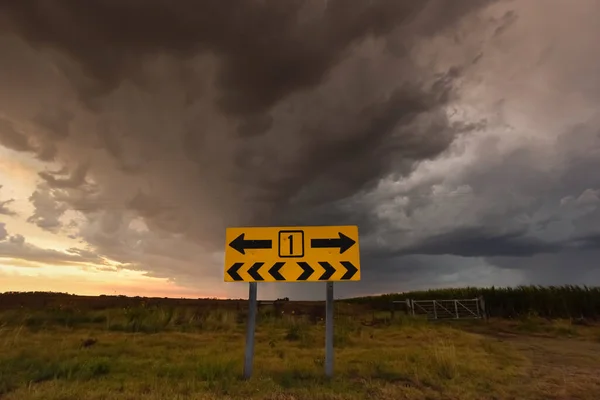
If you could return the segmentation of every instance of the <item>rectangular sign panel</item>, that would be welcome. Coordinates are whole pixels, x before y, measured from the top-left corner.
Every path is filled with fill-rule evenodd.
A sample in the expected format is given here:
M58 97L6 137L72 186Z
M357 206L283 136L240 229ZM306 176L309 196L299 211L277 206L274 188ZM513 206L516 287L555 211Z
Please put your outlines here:
M332 281L360 281L360 273L358 226L308 226L306 227L245 227L227 228L226 233L225 263L224 280L228 282L299 282Z

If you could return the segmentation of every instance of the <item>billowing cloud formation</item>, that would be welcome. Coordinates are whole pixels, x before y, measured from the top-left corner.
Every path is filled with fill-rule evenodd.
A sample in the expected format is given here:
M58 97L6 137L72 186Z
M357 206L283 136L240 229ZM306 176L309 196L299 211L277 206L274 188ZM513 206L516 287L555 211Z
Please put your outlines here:
M457 284L469 276L501 277L505 269L527 270L537 255L561 260L596 249L598 233L599 148L600 58L597 53L599 2L583 0L573 4L550 0L547 5L524 1L416 1L381 0L351 3L339 0L301 2L245 1L234 7L226 1L183 2L149 1L142 6L136 1L26 1L1 4L0 37L1 118L0 141L7 148L64 164L63 171L40 171L40 185L30 198L36 209L28 221L53 232L67 232L89 244L100 255L189 285L221 280L224 227L236 225L358 224L361 234L365 284L382 291L380 282L427 277L433 286L443 264ZM82 217L64 227L66 210L77 210ZM469 270L490 271L480 275L460 273L460 259ZM535 274L521 273L511 278L535 281Z
M76 248L70 248L65 252L49 249L44 249L26 242L26 239L21 234L10 235L4 223L0 223L0 259L18 259L20 265L35 266L40 264L63 265L94 265L99 266L108 265L107 261L93 252L87 250Z
M350 46L370 36L382 36L396 29L403 29L403 37L425 36L434 34L463 16L466 12L488 2L459 0L450 5L438 0L420 2L381 0L349 6L343 0L278 2L249 0L242 3L216 0L198 2L186 0L175 6L166 0L152 0L141 7L138 1L93 0L87 3L56 1L34 1L5 3L7 31L17 34L35 45L54 47L80 62L89 81L81 82L84 97L104 94L115 89L126 79L137 80L146 58L159 54L168 54L187 59L208 52L218 56L219 66L215 77L218 88L217 104L226 112L240 114L264 113L289 94L321 83L334 66L343 59Z

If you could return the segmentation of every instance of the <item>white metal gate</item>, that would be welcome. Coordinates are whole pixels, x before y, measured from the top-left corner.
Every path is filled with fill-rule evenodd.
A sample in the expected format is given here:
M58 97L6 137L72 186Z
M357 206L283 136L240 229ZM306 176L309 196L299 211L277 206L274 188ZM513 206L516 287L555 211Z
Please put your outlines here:
M427 316L428 319L438 320L441 319L479 319L483 317L484 313L484 305L481 298L463 299L439 300L406 300L408 310L413 316L422 315Z

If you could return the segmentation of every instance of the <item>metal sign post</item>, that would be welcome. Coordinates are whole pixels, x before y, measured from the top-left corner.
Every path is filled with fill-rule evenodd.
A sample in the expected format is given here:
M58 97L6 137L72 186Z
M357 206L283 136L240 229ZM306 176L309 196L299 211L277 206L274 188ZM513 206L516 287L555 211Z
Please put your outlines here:
M325 372L326 376L330 378L333 377L334 355L334 348L333 344L334 334L334 299L333 282L327 282L326 285L326 341Z
M328 377L333 377L334 305L333 281L360 281L361 277L357 226L304 226L302 227L244 227L226 228L226 238L224 276L224 282L249 282L249 301L244 368L244 378L249 379L252 374L257 306L257 282L326 282L326 343L325 372Z
M244 370L244 379L249 379L252 374L254 347L254 341L256 320L257 308L257 282L249 282L249 306L247 323L246 342Z

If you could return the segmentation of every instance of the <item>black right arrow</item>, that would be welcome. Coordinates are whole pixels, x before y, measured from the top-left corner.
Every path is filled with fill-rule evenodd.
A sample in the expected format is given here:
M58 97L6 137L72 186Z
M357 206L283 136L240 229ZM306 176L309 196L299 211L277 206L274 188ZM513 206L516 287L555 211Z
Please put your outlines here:
M325 270L325 271L319 279L320 280L328 280L336 271L335 269L329 262L324 261L319 263Z
M311 248L340 248L340 255L353 246L356 242L351 238L347 236L340 232L338 232L339 238L335 238L311 239Z
M285 265L285 262L277 262L268 270L269 274L276 280L279 281L283 281L286 279L280 274L279 270Z
M349 280L355 275L358 270L350 261L342 261L340 262L347 270L347 271L341 278L341 280Z
M306 280L313 274L314 270L308 263L304 262L297 262L298 265L303 269L303 273L299 276L297 280L301 281L305 281Z
M242 277L238 274L238 270L243 266L243 263L234 263L227 271L227 272L231 277L234 281L243 281Z
M245 250L250 249L272 249L272 240L245 240L245 233L242 233L228 245L242 254L245 254Z
M248 271L248 274L256 281L262 281L264 280L262 276L258 273L258 271L263 264L264 266L264 262L255 262L252 266Z

